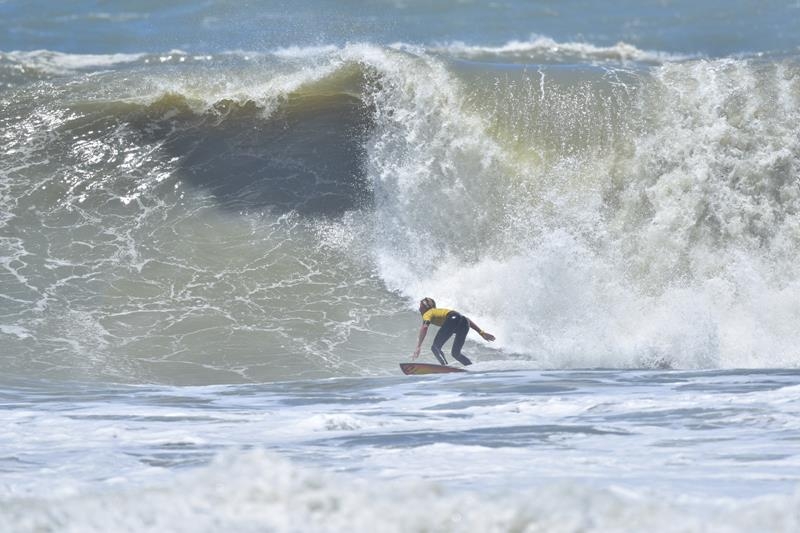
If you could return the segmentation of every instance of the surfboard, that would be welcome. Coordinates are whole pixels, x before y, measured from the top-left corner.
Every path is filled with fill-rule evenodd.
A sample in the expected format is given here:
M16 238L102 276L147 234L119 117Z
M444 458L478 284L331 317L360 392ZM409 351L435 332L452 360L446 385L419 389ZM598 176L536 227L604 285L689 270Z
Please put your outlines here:
M435 374L461 372L466 372L466 370L459 368L435 364L421 363L400 363L400 367L404 374L409 375Z

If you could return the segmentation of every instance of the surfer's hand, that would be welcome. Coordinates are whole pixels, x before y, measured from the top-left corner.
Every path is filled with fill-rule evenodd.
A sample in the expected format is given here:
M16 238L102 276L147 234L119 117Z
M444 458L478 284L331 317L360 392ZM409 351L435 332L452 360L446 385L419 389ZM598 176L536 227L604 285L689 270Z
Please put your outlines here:
M420 353L420 349L419 348L415 350L411 357L412 360L416 359L419 357Z
M481 337L488 341L493 341L495 340L495 336L487 332L481 331L480 333Z

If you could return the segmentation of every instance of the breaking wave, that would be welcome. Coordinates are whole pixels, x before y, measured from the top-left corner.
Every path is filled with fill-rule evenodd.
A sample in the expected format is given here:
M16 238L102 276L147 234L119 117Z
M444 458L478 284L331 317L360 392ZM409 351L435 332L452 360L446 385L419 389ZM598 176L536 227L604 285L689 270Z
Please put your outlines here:
M84 59L43 52L3 54L0 63L37 63L36 72L6 79L0 195L3 310L0 331L18 373L63 373L174 382L261 380L388 371L412 344L417 319L408 304L425 293L469 314L498 336L497 351L471 346L482 359L519 359L543 367L749 367L798 366L800 287L795 274L800 237L799 143L800 69L792 59L693 59L640 51L622 44L607 49L538 38L491 49L453 44L430 50L403 45L296 48L265 54L233 53L201 57L178 53Z

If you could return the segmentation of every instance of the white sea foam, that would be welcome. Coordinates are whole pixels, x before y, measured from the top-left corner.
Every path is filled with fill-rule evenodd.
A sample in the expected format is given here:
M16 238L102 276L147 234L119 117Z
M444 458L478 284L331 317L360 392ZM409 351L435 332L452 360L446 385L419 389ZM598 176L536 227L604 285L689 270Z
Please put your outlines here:
M15 336L20 339L26 339L34 337L29 330L23 327L14 325L8 325L0 324L0 333L7 335L11 335Z
M91 69L105 68L127 63L131 63L141 60L146 54L73 54L47 50L35 50L33 51L16 51L0 53L0 59L5 59L22 65L28 68L37 69L50 74L66 74L77 71Z
M305 380L261 385L199 387L109 386L80 383L48 383L52 390L43 389L39 380L8 385L4 393L7 408L0 413L3 481L0 485L0 529L14 531L59 528L66 531L135 530L150 522L162 530L178 530L190 511L200 520L192 525L202 531L214 527L336 531L371 527L386 530L447 529L443 516L458 511L463 521L449 530L479 531L511 529L557 531L562 519L579 520L586 531L659 529L660 522L688 530L750 531L756 520L777 521L771 531L790 531L795 525L798 449L791 444L798 431L797 374L786 371L490 371L480 362L473 373L445 376ZM651 525L646 511L655 506L661 517ZM408 513L408 509L425 504L428 513Z
M537 490L484 495L468 491L448 490L430 482L389 482L358 480L342 474L335 475L300 466L258 451L221 456L211 466L166 479L128 488L116 481L100 490L77 490L73 494L47 497L7 498L0 507L1 529L20 533L56 529L67 532L146 531L217 531L221 529L241 531L320 532L354 531L359 532L457 531L472 532L501 531L594 532L644 530L658 532L681 530L686 532L715 531L741 532L765 529L776 533L793 532L800 526L795 511L799 496L770 496L734 504L725 500L696 500L685 498L666 498L654 493L634 493L621 489L598 489L561 482Z

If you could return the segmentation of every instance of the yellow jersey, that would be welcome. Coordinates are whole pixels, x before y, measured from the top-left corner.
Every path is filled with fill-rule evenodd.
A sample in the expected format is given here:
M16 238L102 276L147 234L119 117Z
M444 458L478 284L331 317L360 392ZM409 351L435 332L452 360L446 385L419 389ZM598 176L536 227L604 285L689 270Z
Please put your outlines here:
M452 310L443 308L433 308L428 310L422 315L422 319L424 323L431 323L439 327L441 327L444 323L448 314Z

